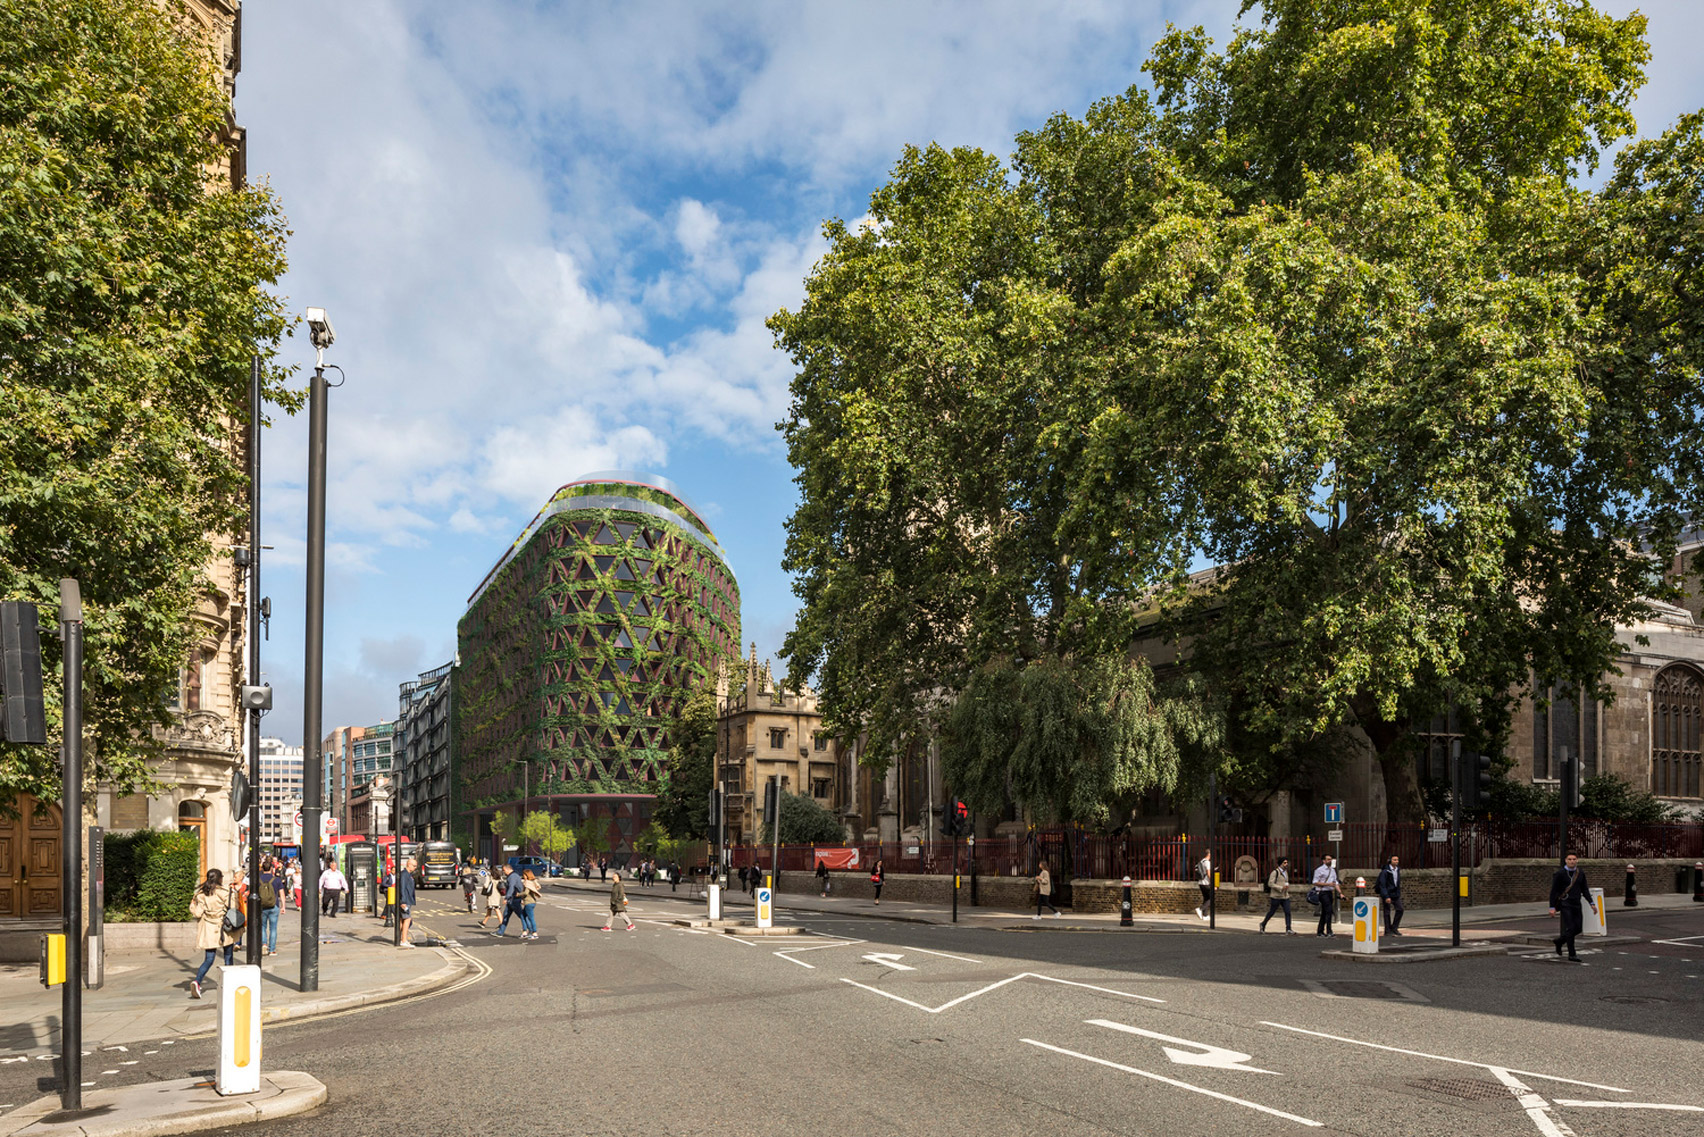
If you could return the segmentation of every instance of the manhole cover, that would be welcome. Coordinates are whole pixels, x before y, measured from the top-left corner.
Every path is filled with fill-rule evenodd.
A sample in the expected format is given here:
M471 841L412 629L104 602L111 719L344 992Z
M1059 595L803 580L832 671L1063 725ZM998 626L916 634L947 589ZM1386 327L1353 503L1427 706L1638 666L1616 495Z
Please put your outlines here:
M1511 1090L1497 1082L1466 1078L1431 1077L1413 1080L1406 1083L1409 1087L1471 1101L1505 1101L1511 1098Z
M1670 1002L1667 998L1652 996L1622 995L1600 997L1600 1001L1604 1001L1619 1004L1634 1005L1664 1004Z

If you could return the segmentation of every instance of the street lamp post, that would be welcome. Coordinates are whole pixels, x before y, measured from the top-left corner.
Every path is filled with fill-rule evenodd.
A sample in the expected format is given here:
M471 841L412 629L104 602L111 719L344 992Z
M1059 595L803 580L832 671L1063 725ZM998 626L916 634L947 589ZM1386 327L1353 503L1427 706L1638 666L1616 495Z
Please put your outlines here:
M311 341L316 350L316 366L310 385L305 647L304 652L304 763L303 908L302 913L300 991L319 990L319 918L320 822L324 804L323 770L321 750L323 665L327 391L323 353L335 342L335 334L323 308L308 308L307 313Z

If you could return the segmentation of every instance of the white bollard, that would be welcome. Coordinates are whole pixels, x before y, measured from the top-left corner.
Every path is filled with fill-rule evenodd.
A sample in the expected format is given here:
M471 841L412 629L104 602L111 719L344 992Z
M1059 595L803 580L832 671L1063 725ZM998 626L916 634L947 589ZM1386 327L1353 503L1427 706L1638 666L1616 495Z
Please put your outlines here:
M1353 926L1352 952L1363 954L1377 954L1379 950L1379 899L1373 896L1356 896L1352 902Z
M755 893L756 907L756 927L761 928L769 928L773 926L772 890L768 887L759 887Z
M1604 899L1604 889L1592 887L1589 891L1592 901L1591 908L1583 913L1584 919L1584 934L1588 936L1607 936L1607 917Z
M721 886L717 883L712 882L707 886L708 908L708 919L713 920L722 919Z
M222 1095L257 1093L260 1088L261 1043L260 986L261 968L252 964L221 967L219 989L218 1063L215 1089Z

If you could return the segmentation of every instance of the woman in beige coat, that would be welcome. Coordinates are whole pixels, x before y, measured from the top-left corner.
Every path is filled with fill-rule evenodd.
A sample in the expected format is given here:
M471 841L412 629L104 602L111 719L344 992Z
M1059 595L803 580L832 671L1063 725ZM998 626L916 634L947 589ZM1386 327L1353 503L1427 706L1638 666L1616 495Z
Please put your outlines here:
M215 953L222 949L224 965L229 966L234 963L234 948L241 934L232 934L225 926L226 913L232 908L243 911L242 901L235 888L224 889L221 870L214 868L207 871L206 878L193 895L190 904L191 915L196 921L196 947L204 951L204 958L191 983L191 999L201 999L202 984L215 959Z

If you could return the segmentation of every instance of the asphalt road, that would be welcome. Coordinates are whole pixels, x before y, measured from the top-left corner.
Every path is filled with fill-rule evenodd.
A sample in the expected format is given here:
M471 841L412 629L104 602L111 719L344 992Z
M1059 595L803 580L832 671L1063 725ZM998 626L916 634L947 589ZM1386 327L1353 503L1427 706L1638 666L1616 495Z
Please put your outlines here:
M690 909L632 890L638 932L605 931L595 897L552 890L540 910L541 940L495 939L433 897L423 898L423 925L452 936L492 970L487 978L447 995L267 1030L265 1065L310 1072L329 1085L330 1104L311 1115L256 1128L267 1134L483 1134L488 1132L710 1134L1302 1134L1643 1137L1704 1132L1704 911L1615 912L1616 929L1657 941L1592 951L1576 966L1548 953L1378 967L1319 958L1319 939L1238 933L1020 932L811 917L804 936L754 941L683 929L671 922ZM211 1072L213 1043L191 1040L161 1049L101 1084ZM0 1101L28 1101L39 1072L0 1068Z

